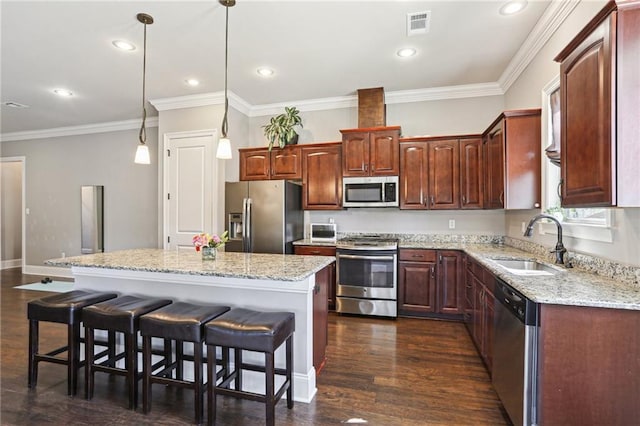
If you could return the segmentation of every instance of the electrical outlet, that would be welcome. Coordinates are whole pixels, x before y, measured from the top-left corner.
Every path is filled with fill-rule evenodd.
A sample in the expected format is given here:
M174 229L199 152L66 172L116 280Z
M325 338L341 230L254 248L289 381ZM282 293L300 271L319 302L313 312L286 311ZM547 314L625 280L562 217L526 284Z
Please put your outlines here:
M525 222L521 222L521 231L523 234L526 230L526 224Z
M66 257L66 253L65 252L61 252L61 257L64 258Z
M449 222L449 229L455 229L455 221L454 219L450 219Z
M332 224L334 223L334 218L332 217L329 218L329 223Z
M27 207L25 210L25 214L28 215L30 214L30 208Z

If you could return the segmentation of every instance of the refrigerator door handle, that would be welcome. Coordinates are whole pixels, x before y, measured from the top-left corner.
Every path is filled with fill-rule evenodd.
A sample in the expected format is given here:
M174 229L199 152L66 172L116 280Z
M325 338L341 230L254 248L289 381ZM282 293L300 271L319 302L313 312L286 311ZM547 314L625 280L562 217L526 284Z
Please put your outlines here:
M252 243L252 227L251 216L252 210L251 208L252 202L251 198L246 198L243 200L244 204L244 218L243 222L245 227L245 244L243 244L243 251L249 253L253 252Z

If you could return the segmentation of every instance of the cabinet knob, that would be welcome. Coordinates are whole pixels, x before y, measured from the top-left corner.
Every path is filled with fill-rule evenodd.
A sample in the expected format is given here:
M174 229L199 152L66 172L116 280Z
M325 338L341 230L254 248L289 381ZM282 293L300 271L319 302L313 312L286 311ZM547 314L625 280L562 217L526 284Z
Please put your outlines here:
M539 208L540 207L540 203L536 202L534 205L535 208Z

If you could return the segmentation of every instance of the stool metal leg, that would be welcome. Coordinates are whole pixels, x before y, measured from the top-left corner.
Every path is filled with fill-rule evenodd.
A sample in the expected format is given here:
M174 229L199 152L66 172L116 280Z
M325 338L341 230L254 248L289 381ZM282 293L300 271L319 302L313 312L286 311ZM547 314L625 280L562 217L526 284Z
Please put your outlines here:
M287 390L287 405L288 409L292 409L294 404L293 401L293 382L292 378L293 366L293 337L292 335L287 338L286 343L286 379L289 383L289 386Z
M265 352L265 379L266 383L265 392L266 416L266 422L267 426L275 426L275 412L274 389L275 368L274 365L274 352Z
M29 320L29 356L28 379L28 388L35 388L37 383L38 373L38 364L36 360L35 361L35 356L38 352L39 344L39 321L35 320Z

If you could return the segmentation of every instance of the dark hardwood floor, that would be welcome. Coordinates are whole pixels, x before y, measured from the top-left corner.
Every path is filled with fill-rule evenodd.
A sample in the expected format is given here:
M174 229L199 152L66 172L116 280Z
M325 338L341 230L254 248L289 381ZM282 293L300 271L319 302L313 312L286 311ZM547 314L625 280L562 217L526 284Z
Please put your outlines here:
M490 379L462 323L413 319L392 320L330 315L329 319L329 341L326 365L317 379L318 394L310 404L296 403L292 410L287 410L285 401L281 401L276 408L277 425L338 425L351 418L367 419L369 425L503 425L508 424L500 403L491 385ZM93 400L85 401L83 389L76 398L66 396L66 373L65 366L41 363L37 389L27 389L27 347L28 325L26 314L27 302L51 293L14 289L16 285L38 281L44 277L23 275L18 268L1 272L1 402L0 425L168 425L193 424L193 396L191 391L154 385L152 410L148 415L127 409L124 377L96 376L96 388ZM218 425L263 425L264 407L261 403L218 397ZM65 326L44 323L41 327L41 345L45 348L60 346L66 335ZM80 384L85 376L80 372Z

